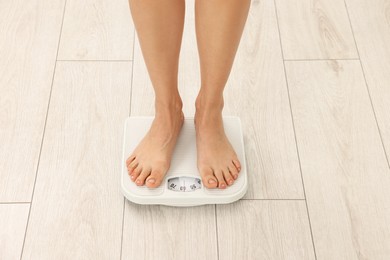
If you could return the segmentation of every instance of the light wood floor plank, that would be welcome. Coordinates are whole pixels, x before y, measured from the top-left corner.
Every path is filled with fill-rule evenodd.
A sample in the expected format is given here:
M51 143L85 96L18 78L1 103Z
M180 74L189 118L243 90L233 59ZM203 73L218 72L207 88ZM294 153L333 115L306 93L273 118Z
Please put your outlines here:
M359 1L346 1L349 12L353 30L371 97L383 141L387 154L388 161L390 161L390 119L389 115L390 103L390 47L390 2L387 0L361 0Z
M59 62L57 66L41 157L23 255L23 259L120 259L123 209L123 197L120 191L120 165L123 134L123 123L129 112L131 73L131 63L125 62L116 63L106 62Z
M0 204L0 259L11 260L19 260L22 248L25 232L28 216L30 205L26 203L27 204Z
M282 0L276 0L277 10L283 49L285 59L343 59L358 58L358 57L345 6L343 0L302 0L298 1Z
M275 8L273 0L265 0L263 1L252 1L251 8L230 77L225 90L225 105L224 114L238 115L242 120L249 178L249 188L245 198L254 199L304 199L301 177L300 173L287 90L283 65Z
M309 212L316 251L318 259L388 259L390 252L390 199L389 195L390 181L390 173L370 103L359 61L317 61L315 62L286 62L286 66L295 125Z
M0 125L0 202L29 202L31 198L41 145L51 86L64 7L64 0L56 0L48 1L42 0L18 1L0 1Z
M142 260L147 259L171 260L178 259L217 259L217 247L214 205L192 207L182 208L178 207L156 206L143 206L127 202L126 206L123 236L123 248L122 259Z
M133 45L134 39L134 28L130 13L129 5L127 0L120 1L100 0L86 0L82 1L72 0L67 0L64 22L62 33L58 59L63 60L132 60Z
M234 204L222 205L217 205L217 220L218 232L219 258L224 260L233 259L295 259L315 259L313 247L310 232L309 221L306 212L306 206L304 201L281 201L240 201Z

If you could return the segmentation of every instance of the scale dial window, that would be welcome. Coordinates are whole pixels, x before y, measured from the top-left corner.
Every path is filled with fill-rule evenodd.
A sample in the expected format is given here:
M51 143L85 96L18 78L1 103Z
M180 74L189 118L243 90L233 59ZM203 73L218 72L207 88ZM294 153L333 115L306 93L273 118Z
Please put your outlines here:
M193 177L181 176L183 177L175 177L168 179L168 189L173 191L182 192L192 192L198 189L201 189L201 181L199 178Z

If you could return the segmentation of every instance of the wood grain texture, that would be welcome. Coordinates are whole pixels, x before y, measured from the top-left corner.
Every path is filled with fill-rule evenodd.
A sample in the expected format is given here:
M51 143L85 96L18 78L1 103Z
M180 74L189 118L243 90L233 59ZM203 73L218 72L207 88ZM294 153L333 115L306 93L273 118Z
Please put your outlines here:
M387 154L388 161L390 161L390 119L389 115L390 101L390 46L390 2L386 0L374 0L368 1L362 0L360 1L346 1L349 12L353 30L369 90L382 138Z
M13 260L20 259L24 237L28 216L30 205L21 203L19 204L0 204L0 259L9 260Z
M346 9L343 0L302 0L298 1L282 0L275 0L277 8L280 31L284 55L284 59L345 59L358 58L358 56L350 26Z
M41 157L23 255L23 259L119 259L122 229L123 203L123 196L120 191L120 167L124 120L128 116L131 78L131 63L123 62L118 63L104 62L58 62L56 72Z
M130 259L134 260L151 259L167 260L182 259L217 259L217 238L216 231L214 205L191 207L186 208L162 206L148 206L138 205L127 201L126 206L123 236L123 246L122 259Z
M225 103L224 114L231 115L237 115L241 118L244 131L244 136L249 182L248 192L245 198L250 199L303 199L304 197L292 122L284 71L274 3L272 0L252 1L250 11L231 74L225 89Z
M100 0L86 0L82 1L72 0L67 0L66 9L58 57L59 60L132 60L134 33L134 27L131 19L128 1L124 0L120 1Z
M308 206L316 251L318 259L388 259L390 252L390 199L389 195L390 181L390 173L370 103L359 61L315 61L310 62L286 62L287 75L290 89L292 106Z
M0 202L29 202L31 199L41 145L56 56L59 36L64 7L64 0L46 1L42 0L18 1L0 1L0 8L0 137Z
M390 92L388 86L390 82L390 3L385 0L342 0L305 0L299 1L277 0L267 0L252 0L249 16L224 94L225 104L224 115L237 115L242 119L250 188L244 200L227 205L174 208L163 206L140 206L126 201L123 213L123 197L120 191L120 166L123 124L130 106L132 115L154 115L154 94L137 39L135 43L133 79L131 62L111 62L107 60L133 60L134 30L127 1L113 2L106 0L91 1L58 0L0 1L0 202L29 202L32 196L36 171L37 176L30 217L28 203L0 204L0 259L24 259L316 259L381 259L387 259L390 254L390 171L386 154L390 156ZM187 117L195 113L194 102L200 86L199 65L194 26L194 0L186 0L186 17L179 69L179 87ZM359 61L286 61L288 89L285 80L280 40L283 44L284 59L356 59L360 56L368 86L368 94ZM283 199L305 199L294 136L288 93L290 95L294 122L306 193L309 217L304 200L278 200ZM64 10L65 14L58 59L90 62L57 62L53 90L50 94ZM44 130L47 108L50 103L47 124ZM355 50L354 33L359 53ZM352 24L352 32L349 24L348 13ZM22 250L25 231L26 239Z
M310 232L309 221L306 212L306 206L304 201L290 201L274 200L272 201L241 201L231 204L217 206L217 216L219 255L219 259L229 260L230 259L295 259L299 260L304 259L315 259Z

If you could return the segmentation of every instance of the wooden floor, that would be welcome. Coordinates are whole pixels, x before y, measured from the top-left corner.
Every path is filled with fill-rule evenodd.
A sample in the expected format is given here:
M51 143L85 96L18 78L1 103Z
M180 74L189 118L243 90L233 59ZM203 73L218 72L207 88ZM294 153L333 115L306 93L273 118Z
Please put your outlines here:
M243 199L233 204L180 208L161 206L141 206L126 201L120 191L121 146L124 120L130 115L154 115L154 96L130 13L127 1L93 0L17 0L0 2L0 259L248 259L390 259L390 5L388 0L252 0L249 16L225 92L225 115L237 115L242 120L250 189ZM187 0L185 26L180 61L179 83L186 116L193 116L195 98L199 89L199 65L194 28L194 0Z

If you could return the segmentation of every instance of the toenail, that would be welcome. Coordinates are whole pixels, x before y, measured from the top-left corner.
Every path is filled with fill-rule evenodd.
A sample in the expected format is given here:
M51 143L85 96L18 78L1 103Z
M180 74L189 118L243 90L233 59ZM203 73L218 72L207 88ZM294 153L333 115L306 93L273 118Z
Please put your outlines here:
M223 184L221 184L221 188L226 188L226 186L223 182Z
M234 174L234 178L237 179L238 177L237 173L235 176Z
M231 184L233 183L233 180L230 180L228 181L230 185Z
M215 180L211 179L209 179L208 182L210 184L214 184L215 182Z
M131 175L131 179L134 179L136 177L133 175Z
M141 184L141 181L139 180L136 181L137 184Z
M149 181L147 182L151 183L155 183L155 179L153 178L147 180Z

